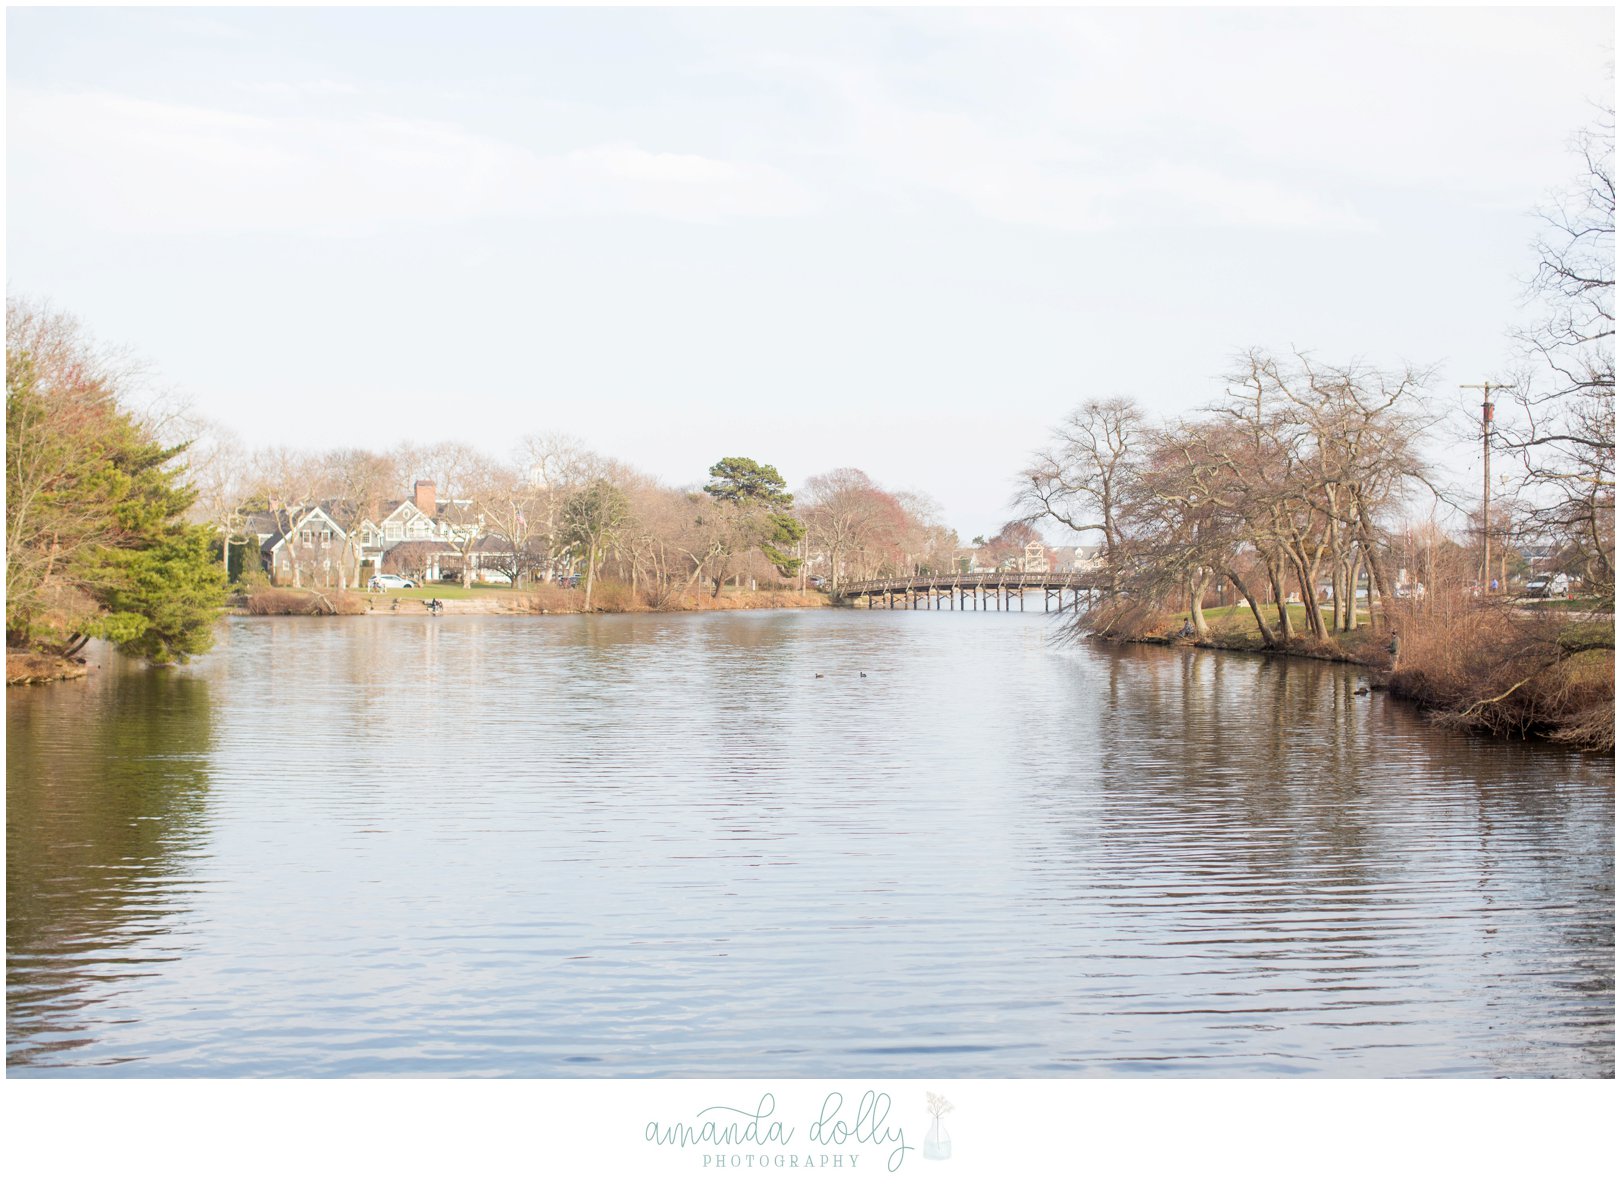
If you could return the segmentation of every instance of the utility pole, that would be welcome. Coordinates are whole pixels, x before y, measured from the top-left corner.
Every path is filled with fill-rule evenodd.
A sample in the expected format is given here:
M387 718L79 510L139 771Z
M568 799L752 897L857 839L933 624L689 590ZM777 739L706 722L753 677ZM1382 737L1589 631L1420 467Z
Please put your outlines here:
M1481 384L1460 385L1460 389L1480 389L1483 393L1483 401L1481 406L1483 442L1482 529L1482 548L1481 593L1484 598L1489 589L1490 577L1490 543L1489 539L1490 491L1490 449L1493 413L1494 407L1490 399L1491 390L1505 386L1487 381Z

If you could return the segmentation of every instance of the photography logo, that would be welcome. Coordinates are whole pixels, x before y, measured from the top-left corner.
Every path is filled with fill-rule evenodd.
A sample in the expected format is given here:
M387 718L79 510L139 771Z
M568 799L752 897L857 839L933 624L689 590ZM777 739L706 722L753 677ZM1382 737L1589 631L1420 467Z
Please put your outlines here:
M950 1158L952 1149L951 1139L942 1122L942 1117L953 1109L953 1105L943 1097L932 1092L927 1092L928 1111L933 1118L933 1122L927 1134L923 1147L923 1156L927 1159L944 1160Z
M644 1129L643 1140L657 1146L688 1150L705 1169L823 1169L859 1171L880 1162L890 1174L900 1169L907 1153L917 1149L906 1141L904 1129L888 1120L893 1106L890 1094L870 1089L857 1096L835 1091L827 1092L815 1114L791 1106L779 1113L776 1095L766 1091L751 1108L719 1103L701 1108L685 1119L648 1121Z

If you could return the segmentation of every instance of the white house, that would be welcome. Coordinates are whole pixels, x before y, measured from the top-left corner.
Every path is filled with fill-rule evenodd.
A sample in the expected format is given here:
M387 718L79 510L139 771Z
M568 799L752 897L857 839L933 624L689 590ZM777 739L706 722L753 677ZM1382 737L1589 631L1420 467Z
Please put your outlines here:
M1104 566L1103 545L1082 545L1061 547L1056 550L1057 558L1056 568L1062 572L1086 573L1100 569Z

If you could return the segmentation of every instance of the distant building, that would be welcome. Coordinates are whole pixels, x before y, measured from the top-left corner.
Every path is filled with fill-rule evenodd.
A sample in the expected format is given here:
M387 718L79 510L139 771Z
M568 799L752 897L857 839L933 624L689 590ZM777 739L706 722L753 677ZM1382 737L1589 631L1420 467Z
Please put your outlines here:
M259 535L261 564L274 583L280 584L329 586L339 584L340 575L350 560L345 555L347 536L327 509L317 505L292 512L260 514L250 518L249 530Z
M355 525L355 506L327 500L303 507L249 515L246 529L257 537L263 567L274 583L325 586L361 581L361 568L369 566L373 574L385 570L388 552L406 544L425 546L429 555L423 575L431 580L467 566L477 581L505 581L497 564L511 553L506 543L487 536L482 518L475 514L470 500L438 500L435 482L418 479L410 497L383 501L354 527L352 539L340 525Z
M1057 559L1055 567L1059 572L1083 573L1095 571L1102 568L1104 564L1104 547L1100 545L1062 546L1054 551Z

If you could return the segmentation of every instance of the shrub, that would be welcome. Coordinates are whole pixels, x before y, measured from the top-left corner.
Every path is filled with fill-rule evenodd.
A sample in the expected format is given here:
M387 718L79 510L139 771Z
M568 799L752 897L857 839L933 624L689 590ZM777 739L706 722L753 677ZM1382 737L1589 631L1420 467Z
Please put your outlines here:
M514 595L511 604L520 611L533 614L574 612L583 609L583 593L577 589L567 589L548 583Z
M1402 645L1390 682L1393 691L1435 711L1438 719L1458 726L1517 736L1540 734L1590 750L1614 750L1613 623L1564 615L1527 613L1496 601L1483 601L1460 595L1404 614L1396 626Z
M366 600L357 593L333 591L317 592L285 588L266 587L249 592L245 600L245 607L251 615L351 615L364 613L367 607Z
M633 592L629 584L618 580L599 577L593 588L593 610L605 612L645 611L650 609L649 603L640 590Z
M247 610L253 615L278 615L307 614L309 605L313 601L306 591L265 587L249 592L246 601Z

